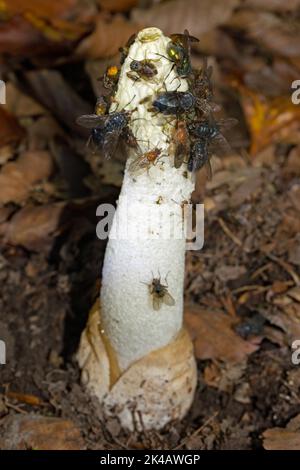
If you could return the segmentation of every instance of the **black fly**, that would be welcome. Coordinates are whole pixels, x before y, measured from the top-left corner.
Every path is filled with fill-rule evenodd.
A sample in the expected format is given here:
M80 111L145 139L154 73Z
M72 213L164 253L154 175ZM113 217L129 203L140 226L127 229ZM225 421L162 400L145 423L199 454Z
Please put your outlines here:
M224 119L217 122L210 118L209 120L203 121L194 121L187 126L190 134L195 137L191 150L190 157L188 164L188 170L196 172L206 164L210 178L211 176L210 158L213 153L218 153L226 154L230 153L231 148L227 141L221 132L224 129L229 129L237 123L237 119Z
M83 127L91 129L91 139L95 146L101 148L106 159L111 157L115 152L122 132L127 128L132 111L123 112L115 112L105 115L96 115L98 114L85 115L78 117L76 122Z
M196 106L196 98L192 93L188 91L184 92L171 91L167 91L158 94L156 98L153 102L153 107L157 109L160 112L165 115L178 115L186 112L190 110Z
M167 57L161 56L172 62L174 62L168 75L169 75L176 65L177 74L181 77L189 76L192 72L192 68L190 60L190 42L200 42L197 38L189 34L188 30L185 30L184 33L173 34L170 36L171 40L168 44L166 49Z
M171 41L167 46L167 53L169 57L174 63L176 65L176 69L179 76L188 76L192 71L192 67L190 61L190 42L199 42L199 39L189 34L188 30L185 30L183 34L179 33L170 35Z
M207 60L205 57L202 69L200 71L196 70L193 70L192 90L197 99L197 106L204 114L208 114L213 111L219 111L219 106L212 101L213 97L213 90L212 83L211 79L213 70L211 66L207 67Z
M162 284L161 282L161 278L160 276L157 278L153 278L150 284L147 284L149 289L149 292L152 298L152 301L153 309L157 311L160 309L163 303L169 306L173 306L175 305L175 301L171 294L168 291L168 286L166 277L165 280L166 284Z

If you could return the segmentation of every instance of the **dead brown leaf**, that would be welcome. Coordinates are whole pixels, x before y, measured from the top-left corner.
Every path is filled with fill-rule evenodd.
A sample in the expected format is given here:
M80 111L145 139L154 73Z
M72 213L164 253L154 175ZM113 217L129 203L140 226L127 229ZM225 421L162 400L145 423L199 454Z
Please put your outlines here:
M128 21L121 15L116 15L112 17L105 14L102 14L97 17L95 29L91 35L81 41L75 52L77 55L92 59L103 58L110 57L117 53L119 48L124 45L132 34L137 32L142 27L137 24L132 23Z
M43 0L43 3L39 0L29 0L25 3L21 0L2 0L0 7L0 11L2 14L11 15L23 14L29 11L35 15L50 19L58 17L62 17L66 15L71 8L78 3L77 0L61 0L58 2L54 2L50 0Z
M239 0L229 0L225 2L222 0L191 0L180 1L182 0L173 0L168 2L164 2L154 6L148 10L140 9L133 10L132 15L133 20L147 26L155 26L163 30L165 34L183 31L186 28L192 34L196 36L205 33L226 22L230 18L235 7L239 4Z
M5 146L12 143L16 143L20 141L25 135L24 130L20 125L15 117L0 106L0 147Z
M216 361L214 361L205 367L203 377L206 384L219 390L224 392L231 393L236 385L241 385L242 381L242 377L245 371L246 367L246 361L237 363L223 363Z
M40 398L36 396L29 394L20 393L18 392L8 391L4 394L7 398L15 400L22 403L25 403L31 406L41 406L45 405L45 402Z
M292 103L290 97L283 96L272 98L268 98L247 88L236 81L232 83L239 90L241 98L241 102L249 128L251 135L251 144L250 151L251 155L255 155L260 151L271 144L281 141L293 142L297 143L299 139L298 135L299 131L300 108Z
M28 149L36 151L37 150L42 150L49 147L49 146L54 139L59 136L63 136L64 132L55 119L48 113L39 117L32 122L26 123L26 127L28 139Z
M220 280L225 283L231 280L234 280L241 277L246 274L247 270L246 270L245 266L241 266L237 265L233 266L229 265L223 265L219 267L217 271L217 275Z
M97 0L97 3L104 9L113 12L124 12L129 10L138 4L138 0Z
M79 430L72 421L66 420L59 418L52 418L33 415L19 416L21 415L13 415L6 420L4 424L5 430L1 439L0 447L3 449L26 450L30 449L41 450L79 450L84 448L84 444Z
M0 5L0 13L8 18L15 17L22 17L45 37L52 41L61 41L65 39L71 40L75 40L86 32L86 26L83 25L80 16L83 12L83 18L87 18L89 12L91 15L95 10L91 5L87 8L86 4L81 3L77 0L62 0L58 2L54 2L51 0L45 0L41 2L38 0L29 0L25 3L21 0L3 0Z
M300 450L300 415L298 415L291 420L285 428L281 428L277 427L268 429L263 433L263 447L267 450Z
M281 0L245 0L244 5L245 7L249 7L255 9L270 11L284 12L291 11L295 10L300 7L300 1L298 0L285 0L284 2Z
M29 96L20 91L13 83L7 81L6 86L6 109L18 118L28 117L40 115L47 113L46 109L42 107L40 103L39 103Z
M253 198L259 193L262 192L263 186L263 181L260 175L255 175L251 176L245 181L236 189L234 190L229 199L229 203L230 207L240 207L244 202L249 201Z
M284 331L285 335L285 344L288 345L294 340L300 338L300 305L297 300L294 300L296 295L298 291L298 287L290 290L282 295L278 295L273 298L272 303L277 306L277 310L271 313L267 311L264 312L264 315L272 325L274 325ZM291 292L291 295L288 293Z
M49 46L48 40L25 19L21 16L15 16L7 21L0 24L0 54L8 54L14 56L34 56L35 54L39 54L51 48Z
M246 35L246 36L274 54L289 57L299 57L300 53L300 33L297 24L291 19L286 19L285 21L278 16L272 13L256 10L244 9L236 12L227 23L228 26L239 31L243 31Z
M236 322L234 318L219 311L214 311L204 310L194 305L191 305L186 308L185 315L185 322L195 343L195 351L197 359L214 359L232 363L241 362L258 349L260 339L256 338L251 341L246 341L237 335L233 329Z
M85 137L89 134L83 127L76 124L76 118L83 114L90 114L92 110L91 105L82 99L72 88L58 71L45 69L43 70L35 70L27 73L24 79L37 101L39 101L45 107L50 110L57 119L65 125L66 125L78 135Z
M65 203L59 203L55 204L52 204L40 206L27 205L16 213L7 223L2 225L0 235L4 236L4 242L13 245L20 245L30 250L47 252L51 247L54 241L55 237L59 232L61 228L61 217L65 207Z
M40 151L38 152L25 152L14 162L10 162L5 165L0 174L0 204L4 204L10 202L21 203L25 201L34 183L40 181L49 177L53 169L53 165L52 158L49 152L45 151Z

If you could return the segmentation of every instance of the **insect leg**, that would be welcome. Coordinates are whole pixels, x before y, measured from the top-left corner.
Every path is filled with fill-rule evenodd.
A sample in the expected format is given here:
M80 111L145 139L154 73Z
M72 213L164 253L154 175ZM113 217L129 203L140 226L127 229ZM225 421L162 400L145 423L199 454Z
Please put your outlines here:
M166 77L165 78L165 82L173 70L175 66L175 64L174 62L170 69ZM174 80L173 78L172 82ZM178 77L173 77L176 78Z

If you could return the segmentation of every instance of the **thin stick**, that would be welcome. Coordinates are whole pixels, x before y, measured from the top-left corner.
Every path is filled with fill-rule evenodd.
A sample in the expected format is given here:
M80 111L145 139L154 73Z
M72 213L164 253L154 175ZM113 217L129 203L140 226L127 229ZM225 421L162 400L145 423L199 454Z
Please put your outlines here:
M239 246L242 246L242 244L241 240L232 233L232 232L228 227L225 222L221 217L217 217L217 219L220 225L223 230L229 237L233 242Z
M300 285L300 281L299 277L289 264L284 261L276 256L274 255L268 254L263 251L264 254L271 260L275 262L281 266L291 277L296 285L298 286Z

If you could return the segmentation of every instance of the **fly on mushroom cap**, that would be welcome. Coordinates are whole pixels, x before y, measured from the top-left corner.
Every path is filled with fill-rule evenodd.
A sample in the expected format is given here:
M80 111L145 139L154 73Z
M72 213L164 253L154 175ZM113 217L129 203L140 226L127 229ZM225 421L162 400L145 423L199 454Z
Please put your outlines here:
M154 148L154 149L146 152L137 157L129 166L129 171L133 173L137 174L144 171L145 170L149 171L149 170L151 166L156 164L161 155L162 150L158 148Z
M79 116L76 122L84 127L91 129L91 138L95 146L100 148L103 153L104 158L108 159L115 153L121 134L127 126L130 118L133 111L123 111L117 112L118 111L103 115L94 114Z
M160 112L165 115L177 115L188 111L196 106L196 99L192 93L188 91L187 92L171 91L167 91L158 94L153 102L153 107L157 109Z
M133 60L130 64L130 68L132 71L137 73L138 77L139 79L139 77L145 80L148 80L154 77L158 73L157 69L152 60L146 59L142 60ZM126 74L131 78L130 71Z
M190 141L188 129L185 120L177 120L175 129L173 134L174 156L174 164L175 168L180 168L183 162L187 163L186 159L188 159L190 151Z
M160 309L163 303L168 306L173 306L175 305L175 301L171 294L168 291L167 277L166 275L165 281L165 285L161 283L161 279L160 274L158 278L153 278L150 284L148 284L150 295L151 293L152 299L153 309L157 311Z
M171 61L173 65L170 71L171 72L176 65L176 71L180 77L188 77L192 72L192 66L190 60L190 42L199 42L199 39L189 34L188 30L185 30L183 34L173 34L170 36L171 40L168 44L166 49L167 57L163 55L162 56Z
M104 88L112 90L116 85L118 81L119 77L120 71L118 67L114 65L110 66L108 66L105 73L103 77L103 84Z

